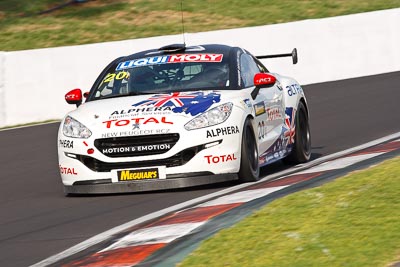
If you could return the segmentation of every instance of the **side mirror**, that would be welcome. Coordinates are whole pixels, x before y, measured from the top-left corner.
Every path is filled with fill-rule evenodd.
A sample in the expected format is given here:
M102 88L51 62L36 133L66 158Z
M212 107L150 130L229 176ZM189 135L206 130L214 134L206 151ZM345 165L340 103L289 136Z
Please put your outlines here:
M77 108L82 102L82 93L81 89L74 89L70 91L65 95L65 99L68 104L76 104Z
M256 73L254 77L254 84L256 87L263 88L270 87L274 85L276 81L276 79L273 75L266 73Z
M254 82L255 88L251 93L251 94L253 101L257 96L261 88L265 88L273 86L276 82L276 78L272 75L267 73L256 73L254 77Z

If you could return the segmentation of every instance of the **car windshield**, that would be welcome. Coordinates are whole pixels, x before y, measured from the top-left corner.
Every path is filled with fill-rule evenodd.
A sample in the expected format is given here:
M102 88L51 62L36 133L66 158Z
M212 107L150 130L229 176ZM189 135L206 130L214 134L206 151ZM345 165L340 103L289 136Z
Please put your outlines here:
M92 96L92 100L131 95L162 93L199 90L220 90L229 89L229 69L227 60L223 58L223 54L183 54L181 55L173 55L157 56L139 59L134 59L120 62L116 65L111 66L100 79L100 82Z

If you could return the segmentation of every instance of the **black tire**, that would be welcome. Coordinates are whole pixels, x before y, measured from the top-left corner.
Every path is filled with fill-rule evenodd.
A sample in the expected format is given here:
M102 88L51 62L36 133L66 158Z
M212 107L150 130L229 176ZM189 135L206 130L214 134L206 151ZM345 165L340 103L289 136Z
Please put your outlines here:
M259 180L259 176L260 170L259 166L258 151L257 145L253 129L251 124L250 119L246 119L243 128L241 147L241 157L240 170L238 174L240 182L253 182Z
M295 130L295 143L293 144L293 148L291 152L287 157L283 159L284 162L290 164L298 164L306 162L310 159L311 153L311 138L309 122L308 114L305 106L303 102L299 102L298 108L296 113L295 124L296 129Z

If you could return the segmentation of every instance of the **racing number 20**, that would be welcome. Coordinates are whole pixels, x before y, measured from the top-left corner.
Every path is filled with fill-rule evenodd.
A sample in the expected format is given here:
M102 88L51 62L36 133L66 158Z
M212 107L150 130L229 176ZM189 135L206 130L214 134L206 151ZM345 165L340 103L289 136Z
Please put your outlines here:
M103 81L103 83L109 82L113 80L115 78L116 80L120 80L126 78L130 77L129 76L129 73L124 71L120 71L122 72L116 73L118 74L112 73L107 74L107 75Z

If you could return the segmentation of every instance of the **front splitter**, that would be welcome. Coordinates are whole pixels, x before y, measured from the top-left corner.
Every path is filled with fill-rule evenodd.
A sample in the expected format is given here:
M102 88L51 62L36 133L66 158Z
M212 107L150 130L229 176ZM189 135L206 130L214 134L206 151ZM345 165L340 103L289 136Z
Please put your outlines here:
M218 183L236 180L238 180L238 176L235 172L234 174L224 174L200 176L169 179L163 179L140 181L128 182L110 183L100 184L80 185L64 186L64 190L65 194L100 194L125 193L140 192L182 188L191 187L208 184Z

